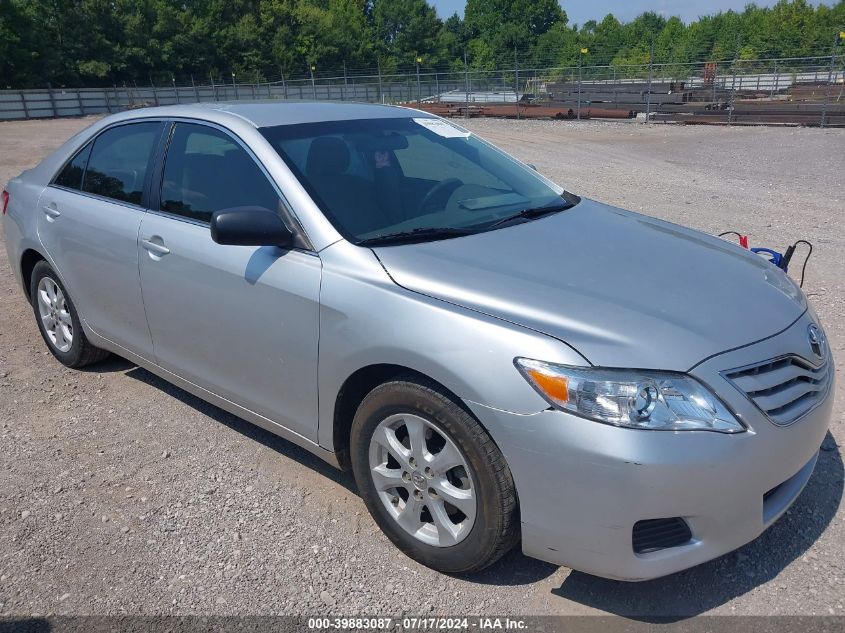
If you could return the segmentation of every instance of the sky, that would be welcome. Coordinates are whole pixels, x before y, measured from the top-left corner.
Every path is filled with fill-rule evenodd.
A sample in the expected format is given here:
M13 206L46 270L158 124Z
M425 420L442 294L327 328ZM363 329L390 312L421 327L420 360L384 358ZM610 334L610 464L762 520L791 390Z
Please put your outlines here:
M606 14L612 13L623 22L628 21L647 10L655 11L667 17L676 15L686 22L694 20L701 15L706 15L729 9L742 10L749 0L629 0L623 1L615 0L563 0L561 3L569 18L569 23L581 25L592 18L599 22ZM436 8L439 16L444 19L457 12L462 16L466 0L429 0ZM757 6L770 6L776 3L776 0L756 0ZM824 4L833 4L836 0L824 0ZM811 4L820 4L820 0L811 0Z

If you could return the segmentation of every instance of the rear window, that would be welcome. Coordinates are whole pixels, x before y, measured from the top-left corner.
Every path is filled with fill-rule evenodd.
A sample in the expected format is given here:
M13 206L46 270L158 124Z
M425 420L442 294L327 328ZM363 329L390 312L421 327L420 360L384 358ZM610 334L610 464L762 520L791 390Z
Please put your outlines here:
M83 178L82 191L125 202L140 205L142 201L144 185L148 169L160 128L160 122L145 122L124 125L107 130L98 136L94 143Z
M92 144L89 142L86 146L77 153L66 165L56 177L54 184L60 186L76 190L80 190L82 186L83 175L90 155Z

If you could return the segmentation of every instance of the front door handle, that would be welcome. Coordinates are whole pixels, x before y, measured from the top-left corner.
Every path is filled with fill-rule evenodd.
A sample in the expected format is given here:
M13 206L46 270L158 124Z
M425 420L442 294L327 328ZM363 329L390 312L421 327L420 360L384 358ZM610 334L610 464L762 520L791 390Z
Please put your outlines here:
M53 220L59 217L61 213L52 203L51 205L45 205L42 207L43 211L49 219Z
M143 247L148 251L153 254L159 256L166 255L170 253L170 249L162 244L151 240L153 239L143 239L141 242Z

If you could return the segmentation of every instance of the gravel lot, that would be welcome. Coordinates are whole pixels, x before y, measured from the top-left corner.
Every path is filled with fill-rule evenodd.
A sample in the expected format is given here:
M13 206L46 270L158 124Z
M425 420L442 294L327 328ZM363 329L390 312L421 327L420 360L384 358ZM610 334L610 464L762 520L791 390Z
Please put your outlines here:
M845 445L845 381L839 372L834 420L814 477L792 510L757 541L718 560L667 578L635 585L608 581L528 559L515 551L491 569L472 577L450 578L419 566L395 550L369 517L349 474L340 474L302 450L201 401L118 358L86 371L67 371L50 356L38 334L30 308L13 280L4 248L0 251L0 615L49 614L354 614L619 614L637 618L703 614L845 614L845 516L841 443ZM577 193L711 232L735 229L751 234L753 243L778 247L803 237L817 245L808 269L807 291L824 322L840 365L845 362L845 131L786 128L765 129L653 126L636 124L476 120L467 125ZM0 184L32 165L91 119L0 124Z

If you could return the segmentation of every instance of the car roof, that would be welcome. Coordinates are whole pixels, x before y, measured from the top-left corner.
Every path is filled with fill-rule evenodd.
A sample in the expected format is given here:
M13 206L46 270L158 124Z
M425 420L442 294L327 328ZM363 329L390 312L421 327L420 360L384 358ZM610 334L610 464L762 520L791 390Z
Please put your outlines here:
M135 109L124 112L114 118L126 120L156 116L193 118L220 122L224 119L236 118L248 123L257 128L318 122L363 119L422 117L432 117L428 113L404 107L362 103L344 103L320 101L289 101L269 100L263 101L212 102Z

